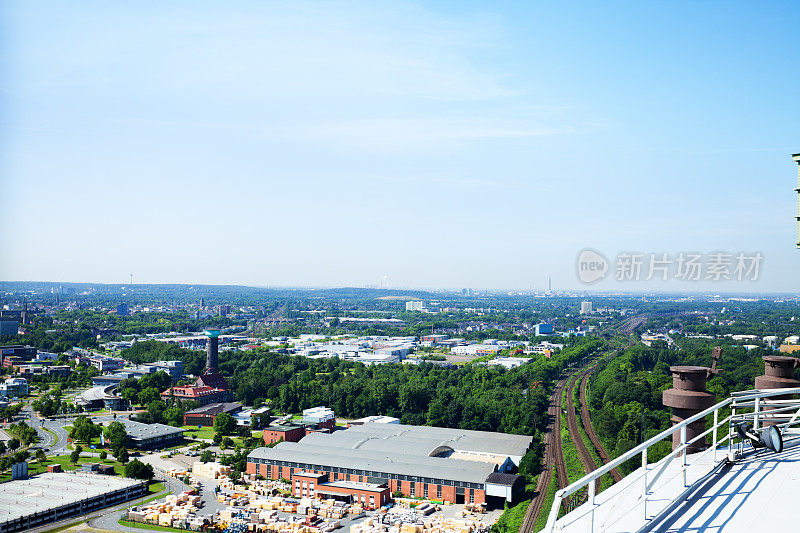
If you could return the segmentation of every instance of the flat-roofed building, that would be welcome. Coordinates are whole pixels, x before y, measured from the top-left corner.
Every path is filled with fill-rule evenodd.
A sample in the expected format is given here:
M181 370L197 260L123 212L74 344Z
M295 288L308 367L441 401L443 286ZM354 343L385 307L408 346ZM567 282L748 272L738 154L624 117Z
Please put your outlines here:
M297 442L306 435L306 429L303 425L289 424L277 424L275 425L271 425L263 430L263 439L265 444L271 444L283 441L284 442Z
M162 424L146 424L126 419L117 419L124 424L128 439L129 446L140 449L159 449L171 446L179 443L183 441L184 430L179 428Z
M224 402L220 403L209 404L187 412L184 415L184 425L213 426L217 416L224 413L233 417L235 414L242 410L243 406L240 402Z
M331 499L348 503L359 503L366 509L376 509L388 503L391 497L390 489L384 484L356 482L350 481L328 481L328 474L318 474L311 472L299 472L292 475L291 483L292 487L292 494L297 498L308 498Z
M303 471L328 475L331 480L386 485L391 493L398 490L408 496L447 500L456 503L482 503L486 501L486 483L491 473L512 473L532 444L532 437L479 431L368 422L364 424L328 434L312 433L298 442L283 442L272 448L259 448L249 454L247 471L251 474L260 474L270 479L291 478L293 474Z
M12 481L0 484L0 532L5 533L20 531L26 531L62 520L66 518L128 501L147 493L147 483L137 480L92 474L47 472L29 479Z

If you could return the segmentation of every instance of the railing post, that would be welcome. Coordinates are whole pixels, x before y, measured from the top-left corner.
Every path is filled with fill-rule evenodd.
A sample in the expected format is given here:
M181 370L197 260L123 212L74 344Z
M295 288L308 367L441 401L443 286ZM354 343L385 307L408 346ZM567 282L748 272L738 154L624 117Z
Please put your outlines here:
M719 411L718 409L714 411L713 421L712 442L713 449L712 452L712 462L716 464L717 444L717 440L718 434L717 430L719 415Z
M754 415L753 430L756 431L759 429L759 425L760 401L760 397L756 397L755 400Z
M647 519L647 510L646 508L647 498L647 449L646 447L641 454L641 464L643 471L643 484L642 488L643 510L643 520L646 521Z
M731 417L728 426L729 435L728 440L728 457L730 461L734 461L736 457L736 449L734 443L734 438L735 434L734 429L734 423L736 415L736 409L735 404L732 404L731 409Z
M686 445L687 439L687 426L685 425L681 427L680 434L680 439L682 450L682 474L684 487L686 486L686 482L687 476L686 477L687 455L687 449Z
M590 515L590 527L589 531L592 532L594 531L595 499L597 482L599 481L599 477L597 479L590 482L588 490L588 501L591 508Z

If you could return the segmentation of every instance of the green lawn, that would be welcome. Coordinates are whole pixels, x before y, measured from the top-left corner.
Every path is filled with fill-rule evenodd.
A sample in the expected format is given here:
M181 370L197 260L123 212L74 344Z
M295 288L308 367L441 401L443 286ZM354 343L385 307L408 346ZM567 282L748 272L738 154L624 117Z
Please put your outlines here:
M43 463L33 460L29 460L29 474L33 475L46 472L47 466L53 464L60 464L63 471L74 471L81 465L88 463L101 463L110 465L114 465L115 474L122 476L125 466L110 458L104 461L100 461L98 457L80 457L77 466L71 463L69 455L58 456L50 457ZM0 482L10 481L11 477L10 471L0 475Z
M134 522L126 521L127 520L120 519L118 522L119 525L128 528L132 528L137 529L158 531L173 532L185 533L186 530L168 527L157 526L153 525Z
M196 426L182 426L182 429L186 430L185 435L187 438L202 439L213 439L215 432L213 427L205 427L199 428L195 425Z

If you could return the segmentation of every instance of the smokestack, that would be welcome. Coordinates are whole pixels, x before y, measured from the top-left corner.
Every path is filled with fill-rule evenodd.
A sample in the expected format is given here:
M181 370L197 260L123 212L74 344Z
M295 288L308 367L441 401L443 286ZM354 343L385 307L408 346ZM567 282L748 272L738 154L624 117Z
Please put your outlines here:
M220 332L219 330L205 330L204 332L207 336L206 351L207 355L206 370L214 369L218 370L218 339Z

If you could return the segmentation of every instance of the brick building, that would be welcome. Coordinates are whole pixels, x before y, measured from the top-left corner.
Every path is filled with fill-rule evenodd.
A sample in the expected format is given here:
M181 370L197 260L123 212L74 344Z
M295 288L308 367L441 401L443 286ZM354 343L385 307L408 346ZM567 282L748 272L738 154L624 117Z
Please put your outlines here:
M217 415L224 413L233 416L243 408L242 404L238 402L226 403L219 403L209 404L187 412L184 415L184 425L213 426Z
M362 425L328 434L313 432L298 442L286 440L272 448L259 448L249 454L247 472L273 479L290 479L300 472L327 475L332 482L342 481L386 486L390 493L400 490L404 495L460 503L487 503L487 489L494 505L513 499L519 488L518 476L512 474L532 443L532 437L486 432L394 424L366 423ZM490 476L495 473L503 473L509 476Z
M265 444L271 444L283 441L284 442L297 442L306 436L306 429L303 425L287 424L280 425L273 425L269 426L263 430L263 439Z
M379 484L344 481L329 482L327 474L319 474L302 471L292 475L291 482L293 495L297 498L307 497L311 498L332 499L349 503L360 503L367 509L376 509L388 503L391 497L390 489L385 485Z
M231 401L234 395L228 390L202 386L176 386L168 389L161 393L161 400L169 403L171 399L196 401L202 406L214 403L222 403Z

